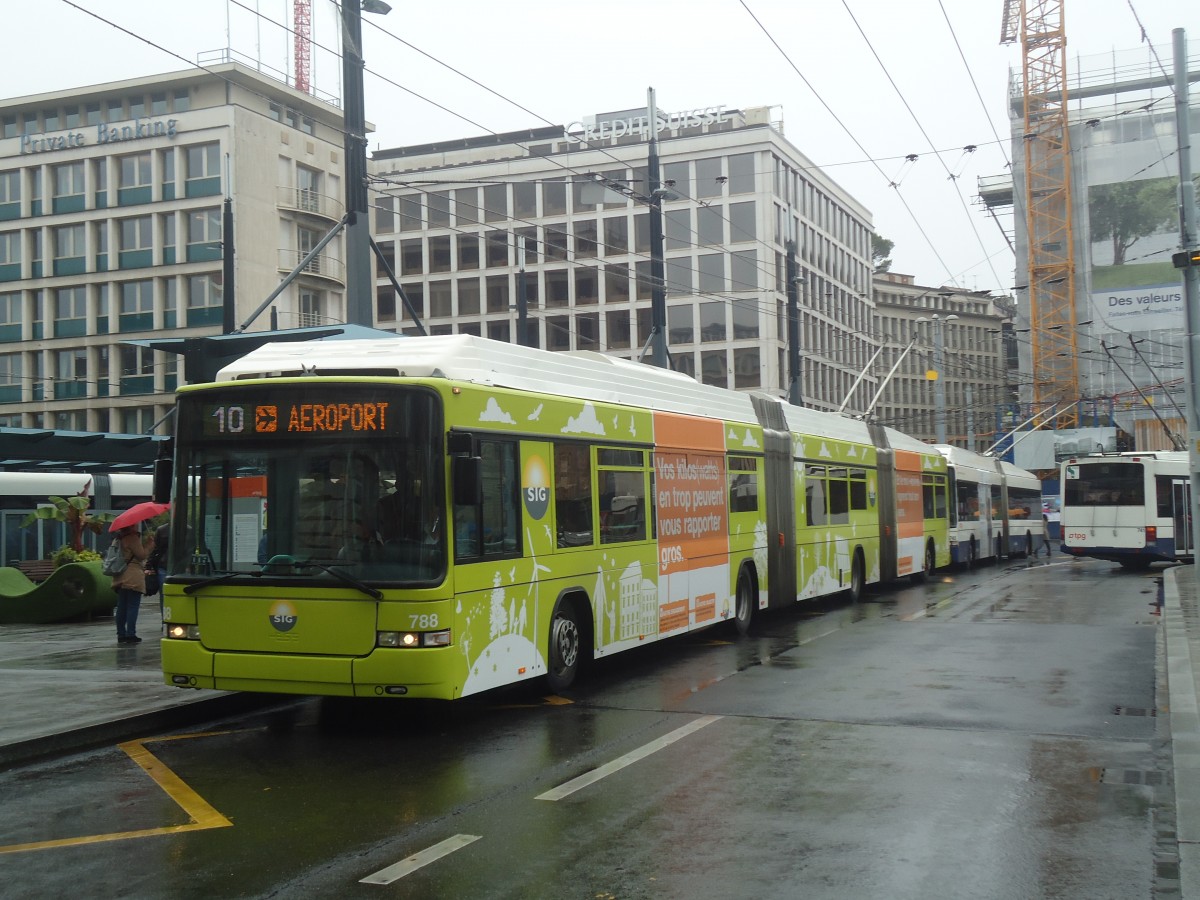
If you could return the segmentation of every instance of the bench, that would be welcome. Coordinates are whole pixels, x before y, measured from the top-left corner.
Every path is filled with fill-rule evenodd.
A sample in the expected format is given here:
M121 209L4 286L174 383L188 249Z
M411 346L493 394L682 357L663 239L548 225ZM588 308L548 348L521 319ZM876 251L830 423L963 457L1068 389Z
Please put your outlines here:
M46 559L44 560L27 560L14 562L14 566L33 582L38 583L45 581L56 570L53 560Z

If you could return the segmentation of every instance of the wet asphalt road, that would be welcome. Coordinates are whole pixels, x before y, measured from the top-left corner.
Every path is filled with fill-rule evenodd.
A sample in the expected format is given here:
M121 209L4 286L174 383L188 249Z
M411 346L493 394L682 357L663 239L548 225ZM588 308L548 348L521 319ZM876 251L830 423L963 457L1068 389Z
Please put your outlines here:
M454 705L330 704L300 698L271 713L203 724L168 735L131 735L129 744L23 766L0 776L0 852L0 874L24 896L529 898L786 897L1125 898L1170 896L1157 848L1173 827L1165 720L1153 715L1162 698L1155 576L1121 574L1106 563L1057 561L981 567L870 595L859 605L831 602L765 617L749 640L713 631L604 662L564 698L518 689Z

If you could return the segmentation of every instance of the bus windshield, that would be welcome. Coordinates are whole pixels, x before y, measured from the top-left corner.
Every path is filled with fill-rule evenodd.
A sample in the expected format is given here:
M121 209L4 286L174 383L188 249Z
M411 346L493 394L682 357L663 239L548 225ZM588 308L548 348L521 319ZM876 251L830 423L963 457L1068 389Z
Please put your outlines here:
M1066 506L1141 506L1145 504L1144 471L1141 462L1119 461L1082 464L1067 464L1064 483L1064 502Z
M436 394L421 388L361 383L325 384L316 389L301 385L272 386L268 391L250 386L189 394L180 398L176 453L176 485L169 574L207 576L239 574L339 581L334 575L349 576L358 582L437 583L444 577L446 562L444 464L440 404Z

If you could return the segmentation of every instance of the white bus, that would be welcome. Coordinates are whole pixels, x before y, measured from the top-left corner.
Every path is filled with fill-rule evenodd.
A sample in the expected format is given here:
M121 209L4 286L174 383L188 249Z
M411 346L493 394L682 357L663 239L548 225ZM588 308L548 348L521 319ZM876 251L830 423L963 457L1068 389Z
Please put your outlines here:
M1128 569L1143 570L1155 561L1176 562L1194 558L1194 534L1190 515L1191 495L1187 452L1136 452L1068 458L1061 465L1062 498L1061 521L1063 551L1069 554L1113 561Z
M998 458L986 456L958 447L939 445L935 447L948 461L951 494L950 551L952 563L970 566L981 560L1030 555L1041 545L1044 528L1040 482L1034 474Z

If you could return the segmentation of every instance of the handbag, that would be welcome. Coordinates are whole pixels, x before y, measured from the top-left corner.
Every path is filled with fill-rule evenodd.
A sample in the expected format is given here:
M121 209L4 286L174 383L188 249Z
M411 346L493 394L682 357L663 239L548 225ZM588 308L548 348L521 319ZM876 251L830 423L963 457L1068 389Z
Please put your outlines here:
M144 569L145 581L144 595L153 595L159 593L161 586L161 579L158 569L153 567L147 567Z

